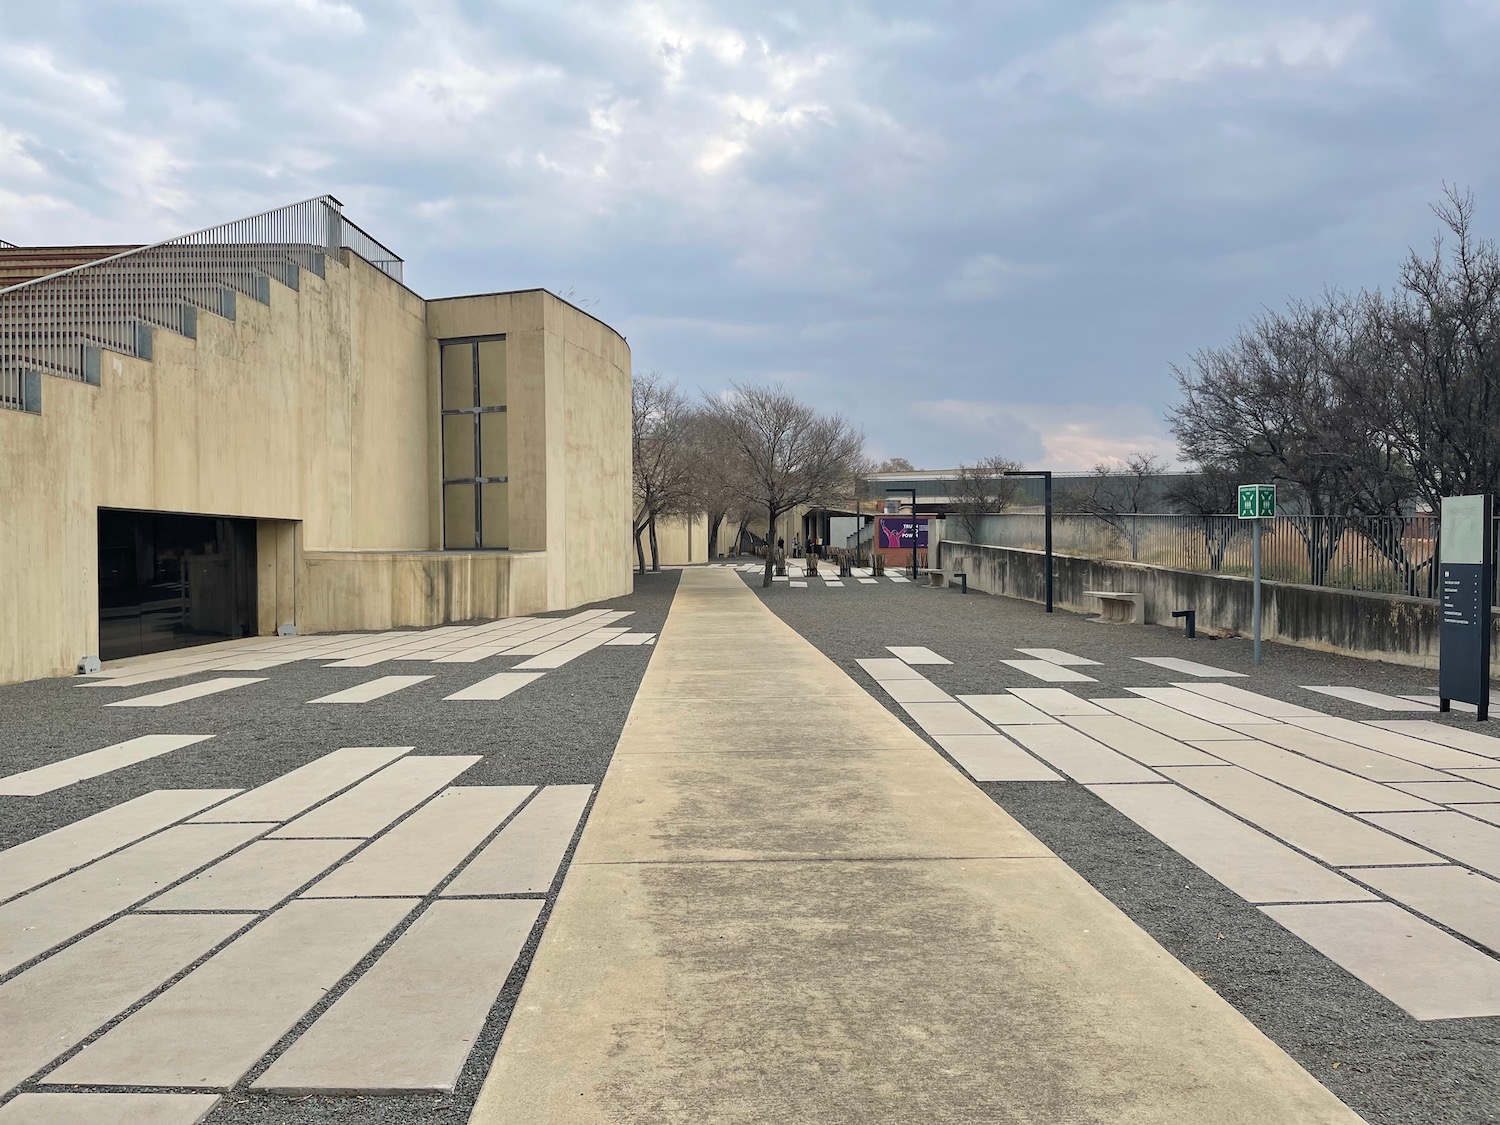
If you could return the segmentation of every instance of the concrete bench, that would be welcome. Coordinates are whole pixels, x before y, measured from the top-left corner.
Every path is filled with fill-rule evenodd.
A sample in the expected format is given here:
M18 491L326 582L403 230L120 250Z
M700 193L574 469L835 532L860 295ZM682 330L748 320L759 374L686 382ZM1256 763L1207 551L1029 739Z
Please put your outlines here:
M1141 624L1143 619L1143 594L1134 592L1098 591L1084 591L1084 596L1100 599L1101 615L1090 620L1104 623Z
M949 585L956 581L960 582L963 593L967 594L967 576L965 571L951 571L935 568L927 570L930 587L941 587Z

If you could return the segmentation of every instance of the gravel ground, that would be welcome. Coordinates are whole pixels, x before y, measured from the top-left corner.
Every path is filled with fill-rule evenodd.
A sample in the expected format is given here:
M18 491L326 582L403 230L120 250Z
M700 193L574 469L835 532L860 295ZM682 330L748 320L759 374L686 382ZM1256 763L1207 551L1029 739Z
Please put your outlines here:
M980 787L1079 873L1373 1125L1475 1125L1500 1122L1500 1018L1417 1022L1080 786L1066 781L1046 784L985 784ZM1120 696L1124 687L1164 685L1193 678L1135 661L1133 656L1173 656L1251 674L1231 684L1354 719L1434 717L1383 713L1304 690L1300 685L1352 685L1397 695L1433 691L1436 673L1271 644L1264 645L1263 667L1254 669L1248 640L1187 640L1180 631L1158 627L1108 627L1062 610L1049 616L1033 603L912 585L847 585L842 589L789 589L784 582L762 591L756 574L745 578L770 608L838 664L920 735L922 731L854 663L857 658L888 656L886 645L925 645L955 663L951 666L923 666L922 673L951 694L992 693L1011 687L1046 686L998 661L1025 657L1015 647L1057 648L1104 662L1082 670L1101 682L1061 685L1083 696ZM1454 716L1444 721L1473 726L1472 717Z
M599 784L654 647L612 646L599 648L533 682L500 703L444 701L442 697L522 660L496 657L472 665L397 661L366 668L326 668L316 661L297 662L260 672L199 674L265 676L264 682L159 709L110 708L108 701L177 686L177 680L123 689L79 689L77 679L44 680L0 687L0 775L13 774L146 733L214 733L216 738L38 797L0 797L0 847L10 846L155 789L254 787L343 746L415 745L414 754L481 754L484 758L458 777L457 785ZM378 1122L447 1125L465 1123L534 955L538 926L495 1003L452 1095L287 1097L251 1093L244 1089L270 1062L264 1063L205 1120L210 1125L300 1125L315 1122ZM677 571L637 576L633 595L588 607L634 611L617 624L638 632L659 632L676 588ZM367 704L308 707L306 701L381 675L431 674L433 679ZM341 993L337 988L276 1049L284 1048ZM402 933L403 924L360 964L361 973ZM556 883L541 913L544 926L557 890Z

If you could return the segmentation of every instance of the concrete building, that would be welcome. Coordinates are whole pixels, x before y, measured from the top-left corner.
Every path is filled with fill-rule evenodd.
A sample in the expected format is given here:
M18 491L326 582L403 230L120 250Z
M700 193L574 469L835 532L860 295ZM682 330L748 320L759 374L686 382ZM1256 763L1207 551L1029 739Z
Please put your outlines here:
M0 248L0 568L8 587L0 603L0 682L71 672L85 656L110 658L242 635L388 628L561 609L629 593L632 582L629 538L631 374L627 341L599 320L540 289L426 300L402 284L402 260L346 219L337 200L326 196L149 247Z

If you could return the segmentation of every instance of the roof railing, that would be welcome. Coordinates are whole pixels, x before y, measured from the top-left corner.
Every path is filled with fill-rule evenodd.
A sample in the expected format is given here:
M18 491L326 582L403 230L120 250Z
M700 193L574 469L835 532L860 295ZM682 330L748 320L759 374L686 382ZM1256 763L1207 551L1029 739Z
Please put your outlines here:
M400 257L343 216L340 201L325 195L86 263L0 289L0 409L37 410L40 373L87 382L98 382L102 350L151 358L151 328L164 328L188 337L196 336L197 313L202 309L232 318L237 295L268 303L270 277L296 289L303 268L324 276L326 260L347 248L400 283L404 266Z

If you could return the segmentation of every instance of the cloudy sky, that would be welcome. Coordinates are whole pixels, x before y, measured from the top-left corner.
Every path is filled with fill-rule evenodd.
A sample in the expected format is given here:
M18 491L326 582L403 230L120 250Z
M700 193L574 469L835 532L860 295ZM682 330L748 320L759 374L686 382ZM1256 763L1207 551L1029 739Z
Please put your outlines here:
M858 420L878 456L901 454L928 468L999 452L1041 467L1076 468L1141 449L1173 454L1162 417L1176 394L1169 365L1224 338L1259 308L1332 286L1389 285L1406 250L1437 233L1428 205L1449 181L1475 190L1483 232L1500 234L1500 0L1230 0L718 3L534 0L0 0L0 237L21 243L154 240L327 191L407 260L407 281L426 296L542 285L573 297L630 338L635 364L711 392L735 380L782 380L808 400Z

